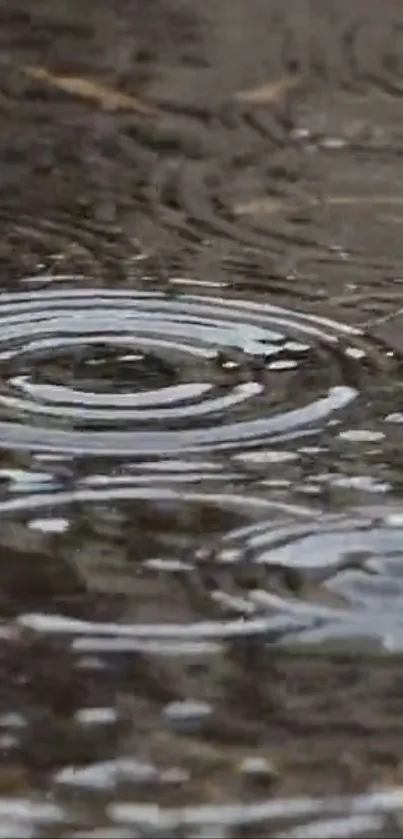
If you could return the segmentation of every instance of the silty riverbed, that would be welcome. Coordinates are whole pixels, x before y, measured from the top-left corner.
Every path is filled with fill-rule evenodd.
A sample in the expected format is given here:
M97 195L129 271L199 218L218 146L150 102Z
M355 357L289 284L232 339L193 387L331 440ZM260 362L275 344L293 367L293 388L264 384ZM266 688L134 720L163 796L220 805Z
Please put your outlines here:
M403 836L402 698L403 604L403 219L402 174L403 8L399 0L285 0L152 0L12 2L0 1L0 549L0 836L74 839L297 837Z

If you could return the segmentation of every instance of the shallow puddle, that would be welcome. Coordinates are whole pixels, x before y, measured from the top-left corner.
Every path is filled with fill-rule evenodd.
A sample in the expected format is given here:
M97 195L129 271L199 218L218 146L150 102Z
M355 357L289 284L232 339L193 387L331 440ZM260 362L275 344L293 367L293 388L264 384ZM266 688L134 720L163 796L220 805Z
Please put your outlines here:
M156 837L197 839L276 836L291 839L403 835L402 695L403 507L402 189L400 167L402 145L403 13L400 1L228 0L206 4L185 0L90 2L85 16L80 2L0 3L0 268L0 836L77 839Z

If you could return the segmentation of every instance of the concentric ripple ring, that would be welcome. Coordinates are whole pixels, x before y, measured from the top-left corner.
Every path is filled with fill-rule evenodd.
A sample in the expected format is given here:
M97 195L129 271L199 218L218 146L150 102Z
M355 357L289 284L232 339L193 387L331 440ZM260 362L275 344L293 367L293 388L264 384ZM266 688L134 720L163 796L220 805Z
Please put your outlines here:
M91 521L91 506L95 516L102 505L122 507L129 504L128 515L133 521L138 509L146 510L147 505L151 505L151 513L161 505L167 510L171 507L192 512L197 517L201 517L203 508L218 511L222 517L229 516L227 523L216 535L215 542L225 548L225 537L232 537L236 542L239 555L233 557L236 565L241 560L242 549L247 547L249 534L264 523L266 528L271 520L278 523L312 520L312 512L303 506L268 500L262 497L228 493L181 491L160 487L114 485L104 489L92 486L92 478L86 478L80 488L73 491L37 493L0 502L0 516L3 522L21 517L28 529L39 525L45 537L47 530L52 535L52 516L59 522L63 517L70 527L80 507L87 507L87 519ZM16 620L20 626L30 627L39 632L75 635L74 648L78 651L85 646L95 647L100 640L104 652L110 644L112 652L126 643L131 648L152 650L151 644L164 642L173 644L179 653L181 644L198 643L221 643L227 639L260 635L273 643L288 632L317 625L315 620L278 614L256 615L228 618L225 614L219 619L204 619L167 622L162 618L164 603L158 598L158 618L145 621L115 622L96 622L68 618L61 615L23 614ZM189 561L202 569L204 561L198 554L204 539L195 535L195 545ZM216 571L228 564L228 559L218 560ZM135 562L137 570L142 566L140 551ZM72 541L67 562L75 565L70 557L74 552ZM119 575L119 569L114 565L114 579ZM113 582L107 592L113 593ZM209 567L216 563L213 556ZM101 510L101 520L105 518Z
M107 592L107 598L118 591L120 574L132 605L137 596L139 604L148 591L146 611L140 614L131 609L126 619L85 620L50 614L25 612L16 617L17 625L42 633L71 636L75 652L122 652L135 651L162 652L161 642L179 654L191 644L216 646L235 638L258 637L270 643L299 642L314 644L326 640L359 637L373 642L401 647L403 635L399 606L402 591L401 550L403 518L398 507L373 507L353 511L356 516L334 513L326 516L307 507L240 493L200 492L124 484L118 477L109 488L97 488L95 479L88 476L75 491L41 492L0 502L4 550L7 546L7 520L18 521L27 533L41 531L44 546L48 535L57 561L67 565L90 590ZM97 536L107 548L106 554L113 556L114 529L108 548L107 511L112 509L112 520L120 520L118 535L128 546L122 550L121 561L113 563L106 587L97 588L104 556L97 548ZM192 609L173 621L165 616L165 605L172 603L172 591L182 590L186 602L189 594L188 583L194 572L201 597L197 620ZM138 534L138 522L152 527L157 513L165 521L170 535L169 544L160 539L137 546L134 560L129 526ZM273 589L273 573L279 575L281 569L296 569L303 580L314 582L309 600L291 593L287 586ZM81 531L76 525L83 513L94 537L90 565L86 571ZM313 591L330 591L342 596L336 602L315 601ZM68 554L58 551L57 533L70 533ZM204 523L217 513L219 525L206 540ZM150 573L156 595L150 600ZM182 556L180 547L186 534L186 551ZM245 569L250 582L242 583ZM209 609L212 603L219 605L219 611ZM146 589L140 588L143 571ZM163 588L158 588L158 579L163 579Z
M0 444L4 447L105 455L162 454L248 447L288 434L297 435L303 428L325 425L334 412L345 407L357 396L357 390L346 382L335 358L335 349L340 355L339 339L353 343L360 331L345 325L271 305L185 294L174 296L158 293L74 289L2 295L0 307ZM145 357L146 388L138 388L136 365L133 361L133 380L121 392L71 386L33 381L31 372L40 372L44 361L72 352L98 346L101 356L105 346L126 354L126 372L137 352ZM304 385L294 390L290 407L271 403L271 389L278 394L277 384L287 375L298 375L300 361L304 354L319 351L329 354L330 365L335 368L331 379L307 398ZM264 378L267 374L277 381L274 387ZM302 405L295 408L295 399L305 399ZM260 363L261 374L256 374L256 358ZM227 361L219 371L222 353ZM148 375L151 358L154 378ZM154 386L162 377L164 386Z

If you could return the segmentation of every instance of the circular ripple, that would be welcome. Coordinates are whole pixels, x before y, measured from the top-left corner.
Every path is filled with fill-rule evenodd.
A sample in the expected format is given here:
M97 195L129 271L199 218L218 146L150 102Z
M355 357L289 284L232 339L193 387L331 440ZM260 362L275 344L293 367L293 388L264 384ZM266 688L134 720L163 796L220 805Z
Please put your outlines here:
M306 509L238 495L190 493L117 486L99 491L88 480L76 492L29 496L0 504L2 548L8 548L26 533L23 561L33 577L39 561L32 562L35 538L42 541L37 547L38 555L74 565L78 576L101 597L102 590L112 596L124 562L127 567L124 589L131 602L123 621L96 622L35 613L20 615L17 625L45 633L66 634L76 662L99 673L108 661L106 673L114 684L113 664L135 662L130 677L137 699L151 698L151 727L146 728L151 757L158 767L161 736L155 745L149 730L184 731L191 746L183 751L176 736L172 742L175 758L181 755L181 768L194 770L195 748L200 755L200 767L205 766L197 733L206 717L214 720L208 739L222 749L222 732L233 737L240 756L231 769L245 784L268 783L274 765L258 750L247 756L251 744L243 724L250 714L257 725L267 718L267 707L277 726L277 702L284 720L284 696L270 693L271 705L250 700L250 674L256 667L256 645L231 644L222 657L223 642L259 636L263 641L280 642L297 631L309 637L306 627L331 625L331 610L321 606L291 611L298 598L282 598L283 615L276 616L278 598L268 590L279 590L267 577L267 566L321 570L323 566L334 569L333 553L324 538L330 539L338 563L342 552L371 549L378 562L397 558L403 526L403 515L369 508L355 519L329 515L323 524ZM393 812L398 796L391 792L357 798L320 799L248 799L238 806L236 791L216 806L199 803L197 788L194 807L149 807L151 796L160 803L162 793L157 770L141 775L142 765L118 760L115 767L111 761L62 767L54 776L56 791L100 790L108 802L107 815L115 825L131 825L155 832L156 827L168 836L200 826L255 830L267 821L274 829L291 820L311 819L312 836L320 836L316 818L333 815L336 836L336 815L364 812ZM307 688L306 661L285 671L277 657L271 669L270 650L263 660L268 667L268 683L290 677L296 702ZM305 712L310 716L314 707L316 729L325 710L329 716L329 693L335 685L331 680L325 696L319 687ZM107 586L98 586L103 557L116 562ZM204 655L213 669L220 690L211 691ZM108 709L97 705L83 709L94 721ZM361 672L351 673L351 658L345 664L355 692ZM251 664L236 675L238 651L242 662L251 652ZM379 715L379 698L390 681L390 672L373 699ZM17 570L14 562L7 563L10 573L24 581L24 566ZM290 701L285 720L295 725L295 702ZM324 560L311 541L317 537L328 551ZM166 737L162 738L162 766L166 767ZM357 610L357 626L370 622ZM258 589L258 568L266 570ZM44 609L54 611L54 601L50 607L43 594ZM112 786L111 776L121 778L121 785ZM241 703L246 705L245 717L238 716ZM284 554L283 546L290 544L292 556ZM346 614L339 610L339 625ZM201 685L201 694L190 689ZM306 739L312 740L312 725ZM63 649L58 642L56 655ZM396 725L392 714L389 725Z
M401 605L403 593L402 554L403 520L401 509L368 507L353 511L352 515L323 515L315 520L300 522L283 527L259 526L249 530L247 552L250 561L264 568L269 576L282 570L291 583L295 596L291 598L262 588L250 593L251 602L261 608L302 619L310 617L322 625L318 628L301 633L301 641L318 642L356 638L379 642L385 646L401 647L403 642L403 625L401 615ZM233 555L235 550L230 533L225 540L224 554Z
M306 619L259 614L260 609L248 600L248 588L258 586L259 575L246 556L250 538L264 526L286 527L313 514L303 507L235 494L186 492L160 487L128 486L123 479L112 479L107 489L97 487L95 478L86 478L75 492L38 493L2 502L0 506L2 521L1 547L13 556L13 561L5 572L1 590L13 592L13 609L19 611L18 600L22 600L25 608L49 608L49 590L53 593L52 612L56 601L63 612L63 594L68 599L73 591L94 594L104 602L108 623L83 622L56 616L33 618L37 629L78 633L77 650L89 644L114 652L163 641L176 645L200 642L218 642L227 638L261 635L274 641L285 632L306 625ZM128 610L124 624L113 622L123 611ZM20 620L26 625L32 622L32 616L24 615Z
M264 304L191 295L168 296L158 293L128 293L124 291L60 290L3 295L0 306L0 437L2 446L63 452L115 454L164 454L221 449L235 450L320 429L355 398L359 360L366 352L357 330L331 321Z
M340 258L349 257L375 281L382 282L384 270L401 269L401 200L393 173L403 143L399 102L400 95L402 10L396 2L381 8L376 2L352 11L348 3L341 5L336 22L333 12L313 5L303 11L270 4L249 20L247 34L239 33L238 54L248 56L248 44L254 43L254 84L250 80L248 59L233 65L232 46L220 32L218 54L205 50L209 60L197 70L182 65L158 78L148 87L148 96L160 108L175 112L174 125L166 124L166 115L144 131L144 147L152 143L160 155L146 168L144 202L164 230L176 231L184 247L190 240L226 243L226 247L239 245L237 259L253 262L255 250L272 256L278 288L283 277L296 271L311 287L311 294L323 283L323 264L337 269ZM287 294L290 284L287 277L280 289ZM345 283L345 269L338 287Z
M397 508L368 508L351 514L318 515L303 507L237 494L184 492L161 487L129 486L116 478L107 489L97 487L92 479L87 477L76 491L38 494L2 502L0 509L2 520L2 547L15 553L13 568L7 570L2 589L15 585L12 578L25 579L24 563L31 567L27 605L39 587L33 583L36 575L46 576L45 559L52 556L52 564L69 571L86 591L106 599L106 624L54 616L25 614L18 620L41 631L74 634L76 651L122 652L140 648L155 652L154 644L164 641L180 653L180 644L215 643L238 637L257 636L272 641L295 639L316 643L343 638L399 647L403 644L403 626L401 616L403 515ZM121 610L128 609L124 623L115 623L117 595ZM67 579L66 572L59 582L59 602ZM44 557L34 567L29 552ZM44 590L42 607L48 599Z
M21 277L28 277L24 284L32 287L41 283L46 286L51 279L70 280L78 279L82 282L89 276L99 279L114 278L121 272L128 271L131 265L141 254L135 240L129 242L121 232L112 225L94 221L84 208L75 208L69 213L63 213L53 210L48 215L38 216L20 213L17 209L2 205L0 209L0 232L1 236L0 263L5 276L10 278L10 287L15 288L15 281L21 282ZM51 276L64 273L62 277ZM49 276L44 275L45 270L49 272Z

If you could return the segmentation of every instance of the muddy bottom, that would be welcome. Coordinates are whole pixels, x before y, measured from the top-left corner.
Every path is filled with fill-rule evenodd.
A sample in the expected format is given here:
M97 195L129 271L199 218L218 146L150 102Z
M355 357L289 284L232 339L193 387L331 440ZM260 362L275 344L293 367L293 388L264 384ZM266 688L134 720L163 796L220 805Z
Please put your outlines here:
M399 0L214 0L129 0L76 2L1 0L0 22L0 837L172 838L403 836L402 699L403 603L403 209L401 159L403 148L403 8Z

